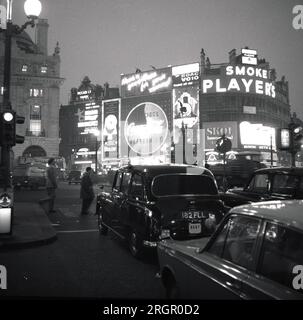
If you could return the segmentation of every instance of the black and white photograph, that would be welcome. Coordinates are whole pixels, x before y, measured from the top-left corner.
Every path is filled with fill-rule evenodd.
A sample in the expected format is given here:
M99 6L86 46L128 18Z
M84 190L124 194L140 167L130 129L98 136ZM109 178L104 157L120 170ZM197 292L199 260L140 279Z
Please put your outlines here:
M217 304L232 300L242 301L234 307L243 307L244 300L303 300L303 0L16 0L0 0L0 307L10 300L75 302L75 308L90 309L80 302L93 302L94 319L133 318L148 315L202 317L211 300L213 312Z

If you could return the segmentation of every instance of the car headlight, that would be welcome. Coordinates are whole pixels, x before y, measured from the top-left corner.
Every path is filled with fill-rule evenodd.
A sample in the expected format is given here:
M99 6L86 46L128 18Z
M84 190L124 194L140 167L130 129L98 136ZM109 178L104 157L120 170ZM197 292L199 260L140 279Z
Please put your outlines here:
M7 193L4 193L0 195L0 207L7 208L7 207L11 207L13 202L13 200L11 196Z

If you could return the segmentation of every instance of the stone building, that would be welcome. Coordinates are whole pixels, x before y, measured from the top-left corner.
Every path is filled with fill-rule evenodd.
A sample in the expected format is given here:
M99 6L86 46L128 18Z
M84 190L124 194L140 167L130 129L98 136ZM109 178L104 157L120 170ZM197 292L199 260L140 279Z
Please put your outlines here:
M11 79L10 98L12 109L16 111L18 115L25 117L25 123L21 125L17 124L17 134L25 136L25 143L17 145L13 148L16 160L19 156L39 157L57 157L59 153L59 107L60 87L65 79L60 77L60 50L58 42L52 54L48 55L48 31L49 25L47 19L39 19L36 28L35 33L36 42L33 42L30 36L24 31L20 34L14 35L12 39L11 74ZM4 58L4 50L5 34L0 32L0 80L3 84Z

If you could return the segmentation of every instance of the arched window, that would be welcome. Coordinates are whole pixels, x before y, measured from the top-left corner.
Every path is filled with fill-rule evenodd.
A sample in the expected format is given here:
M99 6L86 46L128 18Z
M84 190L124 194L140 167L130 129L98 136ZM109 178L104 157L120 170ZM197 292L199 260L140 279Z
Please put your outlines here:
M31 146L27 148L26 148L23 153L23 157L43 157L47 156L47 154L45 150L42 147L38 146Z

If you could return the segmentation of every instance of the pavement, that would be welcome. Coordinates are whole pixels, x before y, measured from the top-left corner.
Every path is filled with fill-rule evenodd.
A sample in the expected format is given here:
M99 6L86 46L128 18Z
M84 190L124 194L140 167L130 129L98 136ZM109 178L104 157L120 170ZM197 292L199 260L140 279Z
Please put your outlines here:
M57 239L57 235L55 229L53 228L44 208L37 203L20 202L16 202L14 206L13 227L11 235L0 235L0 249L21 248L29 246L40 245L49 243Z

